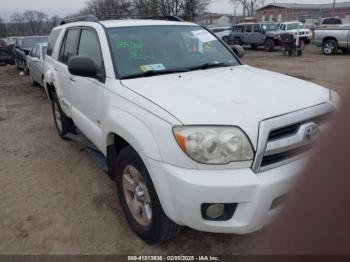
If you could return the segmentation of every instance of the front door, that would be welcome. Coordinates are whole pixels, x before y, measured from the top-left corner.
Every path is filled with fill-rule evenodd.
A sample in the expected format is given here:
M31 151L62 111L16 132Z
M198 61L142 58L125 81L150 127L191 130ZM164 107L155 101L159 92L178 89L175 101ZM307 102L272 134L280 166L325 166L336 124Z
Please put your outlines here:
M71 88L72 106L73 104L72 113L72 117L75 123L88 138L97 146L99 146L103 140L102 135L102 117L103 107L102 102L103 92L105 92L105 85L103 81L98 79L83 77L73 76ZM95 30L91 28L83 28L82 31L78 48L78 56L86 56L92 59L101 75L105 75L104 62L98 36Z

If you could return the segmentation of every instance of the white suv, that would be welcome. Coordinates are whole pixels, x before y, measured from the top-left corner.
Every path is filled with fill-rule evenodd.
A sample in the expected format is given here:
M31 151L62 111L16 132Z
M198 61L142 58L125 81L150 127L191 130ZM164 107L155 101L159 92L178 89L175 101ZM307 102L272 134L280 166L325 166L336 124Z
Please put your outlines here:
M45 64L45 88L52 104L53 114L58 133L62 138L67 139L83 135L106 160L110 177L116 181L120 203L131 227L140 237L150 244L161 243L171 238L184 226L208 232L246 234L261 229L272 219L281 207L282 199L290 189L302 166L305 155L334 110L333 99L337 96L324 87L287 76L244 65L232 51L212 33L194 23L158 20L119 20L99 21L96 17L88 16L80 19L65 21L51 32Z

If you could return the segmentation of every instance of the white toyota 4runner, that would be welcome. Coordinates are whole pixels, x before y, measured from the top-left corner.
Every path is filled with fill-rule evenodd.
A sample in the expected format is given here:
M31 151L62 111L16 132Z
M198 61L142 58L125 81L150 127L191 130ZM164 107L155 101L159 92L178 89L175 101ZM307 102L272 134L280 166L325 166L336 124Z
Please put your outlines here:
M101 154L106 161L109 175L116 182L119 199L126 217L132 229L149 244L161 243L171 238L184 226L208 232L246 234L260 229L272 220L280 209L283 197L288 193L313 143L335 109L336 94L323 87L291 77L251 67L242 63L232 50L214 35L199 25L178 21L139 19L99 21L96 17L89 16L64 21L51 32L45 64L45 88L52 104L53 114L58 133L64 139L73 139L79 136L89 148Z

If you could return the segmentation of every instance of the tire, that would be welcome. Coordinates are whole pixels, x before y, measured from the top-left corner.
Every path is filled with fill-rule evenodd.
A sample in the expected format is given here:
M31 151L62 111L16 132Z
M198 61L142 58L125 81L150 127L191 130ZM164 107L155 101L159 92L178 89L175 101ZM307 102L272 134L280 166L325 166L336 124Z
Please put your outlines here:
M322 47L323 54L328 55L335 55L338 51L338 45L337 41L330 39L324 41Z
M29 72L29 74L32 86L35 87L39 86L37 85L39 84L35 81L34 80L31 74L31 72Z
M63 111L59 102L56 94L54 93L52 96L52 111L55 124L58 135L64 140L70 140L65 137L65 135L71 132L73 132L74 128L74 125L71 119L67 117Z
M221 39L227 44L229 44L229 37L227 36L225 36Z
M116 167L114 173L120 203L129 224L133 231L143 240L148 244L153 245L163 243L173 238L181 231L182 227L176 224L167 217L162 208L149 174L142 160L135 150L131 147L127 145L118 155L116 161ZM136 195L141 193L141 197Z
M29 75L29 70L26 64L26 62L23 62L23 69L25 74L28 75Z
M273 52L275 47L275 42L271 39L267 39L265 42L265 50L268 52Z

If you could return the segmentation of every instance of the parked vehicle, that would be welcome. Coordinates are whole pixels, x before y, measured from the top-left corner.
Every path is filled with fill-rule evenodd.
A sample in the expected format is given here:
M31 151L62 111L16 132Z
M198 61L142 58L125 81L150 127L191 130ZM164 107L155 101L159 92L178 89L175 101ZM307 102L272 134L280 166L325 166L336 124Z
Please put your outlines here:
M323 18L320 23L320 27L325 27L337 25L341 25L342 24L342 20L339 18L330 17L328 18Z
M344 52L346 52L350 47L350 25L342 25L335 28L324 28L316 29L314 34L314 42L318 47L322 47L322 50L325 55L335 55L338 51L340 49Z
M299 22L283 22L285 23L280 23L279 27L280 31L293 33L295 37L299 34L299 39L302 40L305 44L309 44L311 42L312 38L312 33L310 29L306 28L306 27L303 23Z
M47 36L29 36L25 37L22 37L17 39L17 43L14 50L15 62L16 65L18 69L23 69L26 74L28 74L29 73L26 62L26 57L30 52L36 44L40 43L47 42L48 38Z
M215 35L221 39L226 43L229 43L230 36L232 28L230 27L213 27L215 28L210 28L210 29Z
M14 59L12 51L12 47L11 47L9 42L5 39L0 39L0 64L6 65L9 64L14 64Z
M280 45L279 40L277 32L278 28L276 23L260 23L254 24L250 23L248 24L238 24L232 27L232 31L230 37L232 43L239 45L249 45L253 48L257 48L259 46L263 45L266 51L270 52L274 50L275 46Z
M116 183L120 202L128 222L134 232L149 244L161 243L170 239L184 226L207 232L246 234L261 229L274 218L280 209L283 197L288 193L304 163L309 148L317 139L335 109L336 94L325 88L302 80L244 65L232 51L213 34L202 27L189 22L152 20L121 20L99 21L94 15L65 20L51 32L45 63L45 89L52 104L53 118L60 138L78 140L106 161L105 170Z
M44 80L44 60L47 50L47 43L38 43L32 50L26 58L26 62L33 87L34 86L40 85L40 86L44 87L43 78Z

